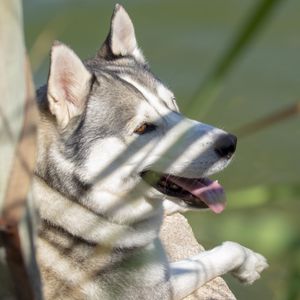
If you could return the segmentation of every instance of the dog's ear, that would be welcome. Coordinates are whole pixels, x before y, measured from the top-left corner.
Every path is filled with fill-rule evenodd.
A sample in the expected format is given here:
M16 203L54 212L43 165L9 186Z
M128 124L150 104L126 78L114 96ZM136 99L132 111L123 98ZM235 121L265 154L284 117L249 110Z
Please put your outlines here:
M116 4L111 20L110 31L104 43L100 49L97 54L98 56L109 60L118 57L127 56L131 56L141 63L145 63L145 59L141 51L138 47L136 39L134 27L132 22L128 14L124 8L120 5Z
M47 88L47 95L50 112L55 116L60 127L64 128L74 116L80 115L83 112L90 88L90 84L92 76L86 68L78 56L69 48L65 45L59 42L55 42L52 47L51 54L51 62Z

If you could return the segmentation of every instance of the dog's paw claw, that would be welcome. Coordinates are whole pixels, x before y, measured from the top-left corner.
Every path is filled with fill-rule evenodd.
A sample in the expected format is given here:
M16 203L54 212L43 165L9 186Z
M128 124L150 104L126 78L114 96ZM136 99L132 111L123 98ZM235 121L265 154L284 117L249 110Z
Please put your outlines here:
M239 268L236 269L231 273L242 282L246 284L251 284L255 281L260 278L260 273L268 267L268 264L266 258L259 254L254 252L251 250L247 248L243 247L244 259L243 263L241 264Z

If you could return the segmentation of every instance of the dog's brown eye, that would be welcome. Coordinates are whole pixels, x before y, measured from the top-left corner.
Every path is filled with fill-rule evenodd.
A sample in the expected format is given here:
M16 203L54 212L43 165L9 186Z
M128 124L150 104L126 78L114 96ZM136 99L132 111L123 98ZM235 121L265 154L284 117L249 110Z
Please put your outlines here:
M143 123L142 125L135 129L134 133L139 134L139 135L147 133L154 130L156 127L155 125L146 123Z

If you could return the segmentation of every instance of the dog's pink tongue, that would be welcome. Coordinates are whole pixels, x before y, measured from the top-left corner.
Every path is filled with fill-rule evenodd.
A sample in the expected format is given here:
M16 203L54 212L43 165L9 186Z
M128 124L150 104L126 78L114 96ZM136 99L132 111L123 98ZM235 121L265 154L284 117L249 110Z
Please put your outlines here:
M223 188L217 181L213 181L207 178L200 179L196 179L182 178L174 176L170 176L168 179L192 194L197 198L204 202L213 212L217 213L221 213L225 209L226 201L225 193Z

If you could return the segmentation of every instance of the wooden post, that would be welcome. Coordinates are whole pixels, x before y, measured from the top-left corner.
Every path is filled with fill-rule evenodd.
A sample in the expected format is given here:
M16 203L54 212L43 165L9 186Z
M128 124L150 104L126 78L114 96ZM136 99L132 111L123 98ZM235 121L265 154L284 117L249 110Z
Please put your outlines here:
M0 117L0 207L0 279L6 279L1 282L0 293L0 299L7 298L11 292L16 299L41 299L41 292L39 275L35 260L34 249L34 240L33 217L27 200L34 164L36 144L35 144L37 112L35 106L35 96L32 82L31 73L24 46L23 31L22 8L20 0L0 0Z

